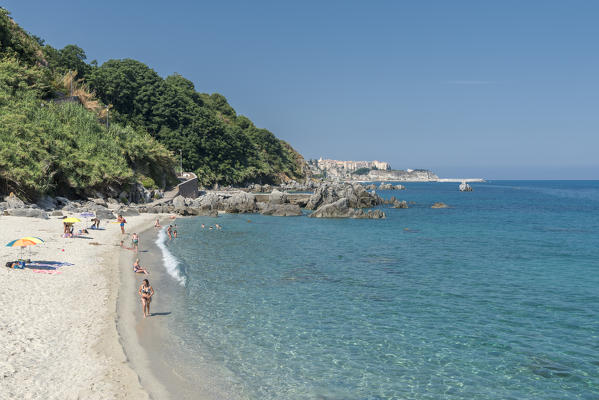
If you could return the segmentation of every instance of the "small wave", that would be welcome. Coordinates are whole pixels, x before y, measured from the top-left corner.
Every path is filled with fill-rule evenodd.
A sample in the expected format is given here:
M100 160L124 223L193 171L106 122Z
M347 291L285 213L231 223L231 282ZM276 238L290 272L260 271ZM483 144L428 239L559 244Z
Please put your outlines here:
M167 236L164 228L159 231L157 239L155 243L162 252L163 264L168 274L181 284L183 287L186 282L186 278L178 267L179 261L169 250L166 245Z

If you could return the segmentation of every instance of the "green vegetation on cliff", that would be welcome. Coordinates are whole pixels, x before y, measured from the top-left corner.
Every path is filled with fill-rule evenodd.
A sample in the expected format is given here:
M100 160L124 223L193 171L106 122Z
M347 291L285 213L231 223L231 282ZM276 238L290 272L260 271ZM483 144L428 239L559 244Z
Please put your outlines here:
M24 198L32 200L44 194L79 196L88 196L100 191L128 189L131 184L142 178L149 178L164 185L175 181L174 173L175 159L169 151L144 131L118 124L113 124L108 132L99 121L97 113L87 109L77 102L57 103L49 100L54 94L64 89L60 71L47 67L40 45L12 21L5 10L0 9L0 192L14 192ZM89 100L89 94L83 98Z
M170 173L181 151L184 170L196 172L201 184L242 184L252 182L274 183L304 177L304 160L289 144L276 138L269 130L257 128L246 116L237 115L224 96L216 93L210 95L196 91L192 82L177 74L163 78L143 63L132 59L110 60L99 66L94 62L88 63L84 50L73 44L57 50L39 38L28 34L12 21L5 10L0 8L0 52L3 76L0 117L11 122L0 128L0 138L16 137L11 144L0 144L0 190L21 188L28 196L49 193L73 192L80 194L98 187L117 184L122 186L134 180L149 177L158 185L170 179ZM59 93L68 94L71 88L66 82L73 82L79 92L71 94L79 97L85 108L76 104L58 105L48 101ZM106 117L105 105L110 106L110 132L101 126ZM14 153L17 145L23 146L19 157L5 155ZM36 135L43 145L27 146ZM73 147L59 154L59 147L67 143ZM129 148L139 152L135 161ZM110 160L113 154L111 167L106 167L106 160ZM15 85L19 87L20 93L13 92ZM73 162L74 158L81 159L81 163ZM89 141L97 144L85 146ZM64 160L69 150L71 155ZM146 147L138 148L142 142Z

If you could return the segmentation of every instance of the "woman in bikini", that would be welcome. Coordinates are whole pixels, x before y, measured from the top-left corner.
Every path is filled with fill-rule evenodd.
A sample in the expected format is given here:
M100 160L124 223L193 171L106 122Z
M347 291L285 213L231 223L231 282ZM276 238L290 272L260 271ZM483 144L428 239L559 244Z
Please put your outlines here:
M138 291L138 292L141 297L142 306L144 317L151 316L150 309L151 297L153 296L154 292L153 288L149 283L148 279L144 279Z
M136 259L135 263L133 265L133 271L136 273L140 273L149 274L149 272L139 264L139 259Z

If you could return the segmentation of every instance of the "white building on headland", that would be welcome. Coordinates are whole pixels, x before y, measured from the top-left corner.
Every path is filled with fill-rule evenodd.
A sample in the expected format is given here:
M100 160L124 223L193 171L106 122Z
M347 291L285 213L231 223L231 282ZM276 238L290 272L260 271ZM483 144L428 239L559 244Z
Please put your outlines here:
M317 162L318 169L323 170L343 170L350 173L355 171L361 168L376 169L381 170L389 170L392 168L388 162L374 161L346 161L326 159L320 158Z

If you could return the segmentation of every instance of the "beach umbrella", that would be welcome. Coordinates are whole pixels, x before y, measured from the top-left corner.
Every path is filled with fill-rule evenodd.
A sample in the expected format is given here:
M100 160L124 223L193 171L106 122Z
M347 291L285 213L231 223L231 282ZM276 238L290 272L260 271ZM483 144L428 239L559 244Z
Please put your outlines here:
M20 258L22 258L22 252L24 247L29 246L36 245L45 242L41 239L36 237L25 237L23 238L17 239L12 241L7 244L6 243L6 247L20 247L21 251Z
M70 224L78 222L82 222L77 218L73 217L70 217L63 219L62 222Z

